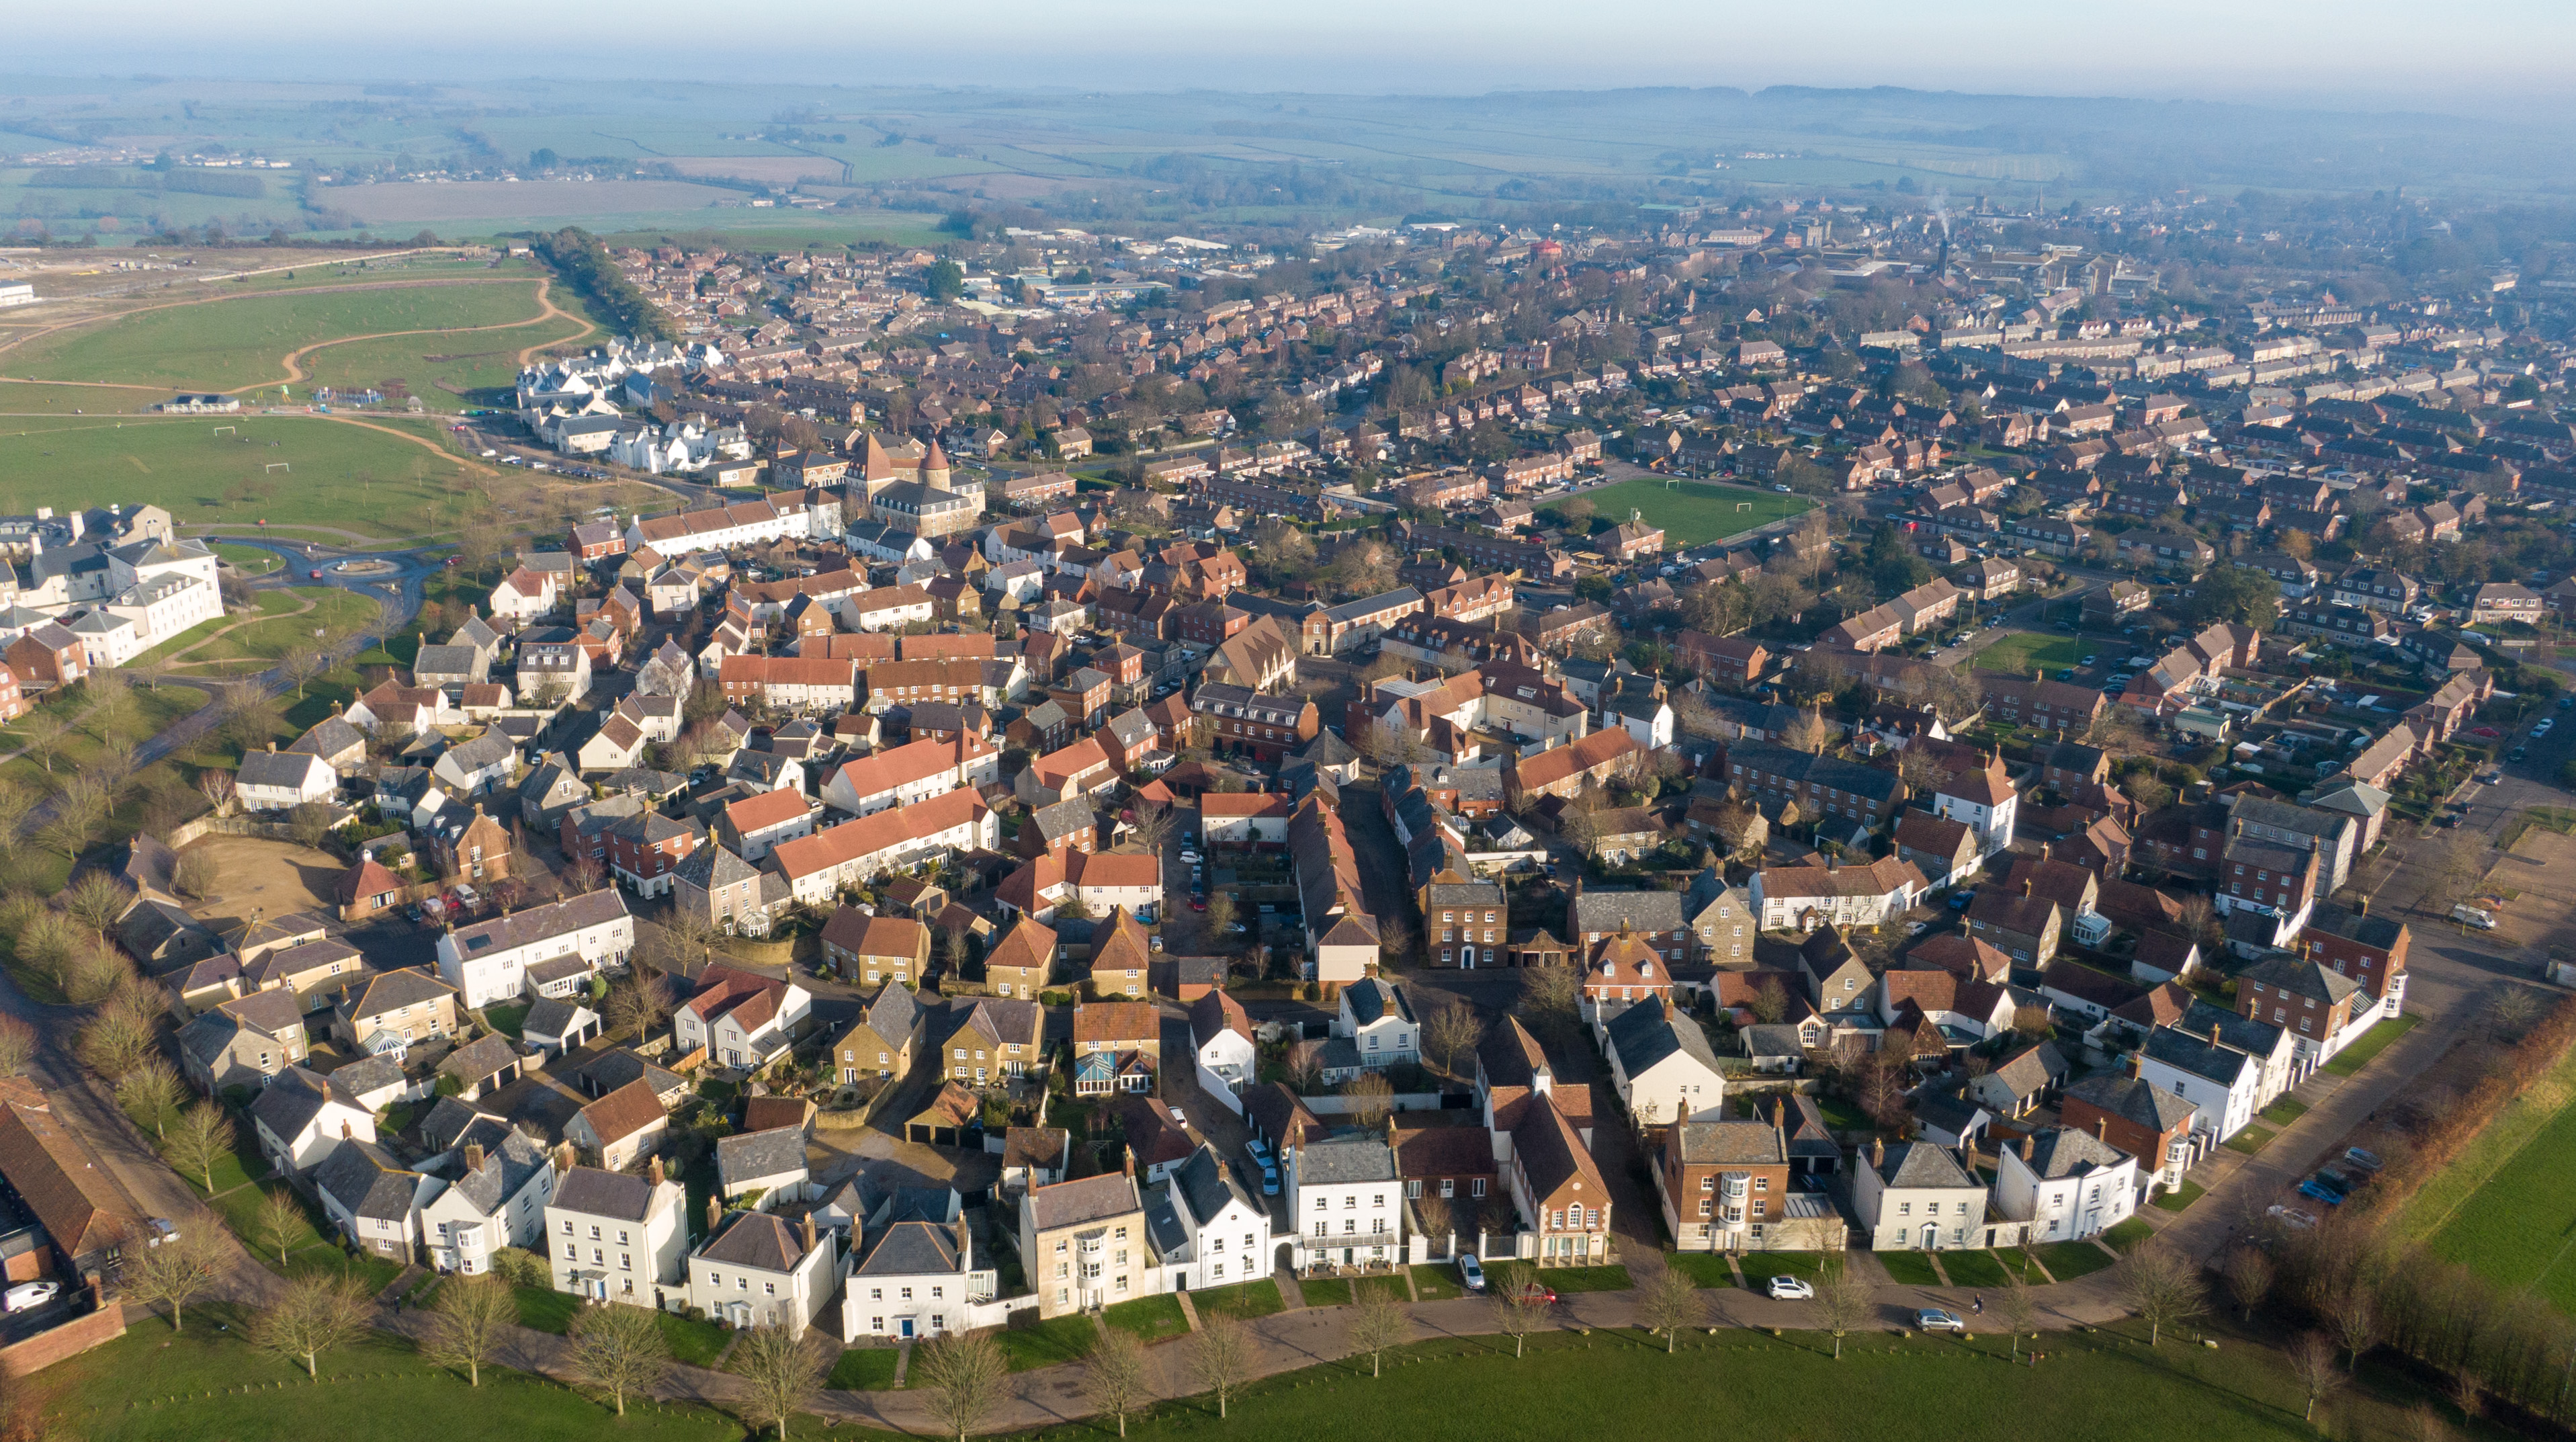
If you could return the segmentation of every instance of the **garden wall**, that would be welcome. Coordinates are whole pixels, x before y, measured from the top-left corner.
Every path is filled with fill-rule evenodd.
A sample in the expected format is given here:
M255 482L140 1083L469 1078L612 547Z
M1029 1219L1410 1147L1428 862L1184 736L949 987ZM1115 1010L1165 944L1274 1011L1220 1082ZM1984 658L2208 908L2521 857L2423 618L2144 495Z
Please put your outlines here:
M89 1313L0 1350L0 1373L22 1377L118 1337L126 1331L121 1306L100 1306Z

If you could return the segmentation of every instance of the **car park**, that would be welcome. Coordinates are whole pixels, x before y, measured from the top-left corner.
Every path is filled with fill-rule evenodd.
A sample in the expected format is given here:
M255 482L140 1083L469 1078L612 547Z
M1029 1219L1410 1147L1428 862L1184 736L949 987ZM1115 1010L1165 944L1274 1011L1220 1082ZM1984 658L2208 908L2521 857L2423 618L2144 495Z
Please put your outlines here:
M1914 1315L1917 1329L1925 1332L1942 1331L1966 1333L1966 1322L1958 1315L1945 1309L1928 1308L1917 1310Z
M2089 654L2082 658L2081 666L2087 668L2093 667L2098 661L2098 656Z
M1775 1300L1805 1300L1814 1298L1814 1290L1811 1284L1797 1277L1784 1275L1770 1277L1767 1288L1769 1297Z
M2384 1162L2375 1152L2356 1146L2347 1148L2343 1155L2345 1162L2366 1172L2375 1173L2383 1168Z
M2300 1194L2322 1202L2331 1207L2340 1205L2343 1199L2342 1195L2321 1184L2312 1178L2302 1182L2299 1190Z
M1462 1254L1458 1259L1457 1266L1463 1287L1470 1292L1482 1293L1487 1286L1479 1258L1474 1254Z

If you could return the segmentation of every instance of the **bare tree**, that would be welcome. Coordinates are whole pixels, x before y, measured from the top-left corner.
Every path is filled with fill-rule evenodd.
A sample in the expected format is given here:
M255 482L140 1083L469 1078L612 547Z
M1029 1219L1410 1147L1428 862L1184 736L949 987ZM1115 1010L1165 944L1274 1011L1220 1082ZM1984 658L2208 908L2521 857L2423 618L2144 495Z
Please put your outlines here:
M1929 753L1928 749L1920 746L1908 746L1897 753L1897 774L1909 793L1915 795L1927 794L1948 780L1949 769Z
M1868 1284L1852 1274L1840 1255L1828 1257L1816 1285L1816 1299L1820 1316L1834 1340L1834 1359L1839 1361L1844 1338L1867 1321L1874 1303Z
M221 1278L224 1258L211 1233L193 1226L179 1236L150 1247L130 1249L123 1270L123 1284L127 1300L150 1305L167 1304L174 1331L182 1330L184 1307L213 1288Z
M333 1276L313 1275L289 1281L277 1301L254 1316L248 1332L253 1346L307 1367L309 1377L318 1383L318 1355L348 1345L363 1335L367 1327L367 1303L352 1284Z
M999 1402L1008 1372L1008 1361L997 1345L987 1335L950 1333L920 1349L911 1367L918 1385L931 1393L931 1411L961 1441ZM1093 1366L1097 1368L1102 1350L1114 1346L1108 1336L1123 1336L1136 1351L1136 1394L1126 1399L1129 1411L1147 1392L1142 1383L1142 1348L1133 1336L1108 1327L1100 1344L1094 1347ZM1119 1413L1123 1436L1125 1411Z
M72 729L63 719L49 711L39 711L20 722L18 729L20 742L25 752L39 760L49 775L53 773L53 763L62 752Z
M1426 1193L1423 1197L1409 1201L1420 1233L1431 1238L1445 1238L1452 1234L1455 1220L1449 1202L1441 1197Z
M283 678L294 683L298 700L303 699L306 686L329 669L330 659L321 651L309 646L292 649L280 664L279 669Z
M320 849L330 836L337 818L330 806L318 801L307 801L294 806L288 814L288 823L292 836L300 845L312 849Z
M199 772L197 780L198 789L204 795L215 814L219 816L225 814L235 794L235 774L230 771L209 767Z
M199 1176L209 1194L213 1193L212 1168L230 1154L235 1142L235 1127L219 1105L203 1100L183 1113L176 1128L167 1137L162 1146L171 1165L183 1173Z
M2150 1325L2150 1347L2158 1343L2162 1329L2203 1315L2205 1296L2194 1263L2165 1246L2150 1242L2130 1251L2118 1265L2116 1279L2121 1296L2131 1312Z
M2270 1259L2254 1246L2240 1246L2231 1253L2224 1271L2224 1280L2231 1300L2239 1306L2242 1319L2250 1323L2252 1312L2267 1299L2275 1278L2275 1269Z
M463 1367L469 1374L469 1384L479 1388L479 1368L499 1350L517 1323L517 1302L508 1284L491 1273L452 1277L440 1286L431 1323L421 1346L422 1353L438 1365Z
M2446 914L2453 908L2467 902L2484 878L2487 837L2481 832L2463 829L2454 834L2441 856L2431 897L2437 909Z
M1364 1292L1346 1322L1346 1340L1354 1353L1365 1353L1371 1357L1373 1378L1382 1376L1382 1352L1403 1344L1411 1337L1412 1321L1409 1308L1384 1288L1370 1288Z
M1135 820L1130 827L1130 833L1151 855L1162 856L1174 832L1177 822L1171 806L1164 801L1139 799L1133 807Z
M615 985L607 1001L607 1021L612 1028L621 1032L631 1029L639 1043L669 1018L672 1004L661 974L639 963Z
M309 1227L305 1213L290 1189L280 1186L263 1189L263 1200L253 1216L251 1226L252 1238L265 1251L274 1251L282 1267L293 1245L308 1233Z
M1834 728L1822 718L1820 707L1815 707L1800 715L1790 722L1783 732L1782 742L1791 748L1819 755L1834 741Z
M1694 1282L1679 1269L1668 1265L1643 1291L1639 1303L1639 1320L1650 1333L1661 1332L1666 1336L1668 1355L1676 1350L1679 1330L1706 1324L1706 1304Z
M1787 997L1785 989L1777 979L1765 979L1757 989L1749 1005L1756 1022L1768 1025L1779 1024L1786 1016Z
M2449 1427L2430 1403L2419 1403L2408 1412L2405 1436L2408 1442L2449 1442L2453 1435Z
M1445 1074L1456 1076L1460 1058L1472 1054L1481 1039L1482 1026L1470 1004L1452 999L1430 1005L1421 1016L1421 1041L1423 1050Z
M1580 993L1580 978L1573 966L1532 966L1523 968L1519 977L1521 996L1520 1014L1534 1018L1568 1018L1575 1013Z
M1117 1327L1102 1328L1088 1355L1083 1382L1084 1397L1098 1413L1115 1417L1122 1439L1126 1434L1127 1418L1150 1402L1154 1394L1146 1349L1136 1334ZM981 1419L981 1414L958 1425L961 1439L970 1423Z
M2017 1361L2019 1340L2025 1335L2036 1336L2038 1313L2037 1301L2021 1273L2008 1268L2005 1288L1999 1299L1999 1309L2011 1338L2012 1355ZM2024 1255L2024 1273L2028 1267L2030 1259L2026 1249Z
M113 997L98 1009L81 1031L76 1049L81 1061L103 1078L117 1078L137 1068L153 1052L155 1015L148 1002L134 992Z
M570 1348L566 1357L567 1369L576 1383L609 1395L619 1416L624 1416L629 1395L648 1394L670 1371L669 1344L654 1310L636 1305L615 1304L579 1310L569 1328Z
M759 1325L743 1335L737 1344L733 1370L745 1380L746 1394L743 1411L755 1430L774 1423L783 1442L793 1414L810 1404L820 1388L829 1364L800 1322L790 1320Z
M1542 1293L1531 1291L1520 1285L1496 1287L1492 1293L1497 1329L1514 1340L1516 1358L1523 1356L1526 1337L1546 1326L1548 1305Z
M1251 1379L1252 1351L1249 1330L1238 1317L1219 1311L1203 1318L1193 1343L1191 1359L1192 1373L1202 1389L1214 1394L1221 1420L1226 1419L1230 1397Z
M177 1072L165 1062L152 1057L115 1078L114 1091L118 1104L140 1125L149 1125L158 1137L166 1137L169 1120L187 1098L188 1092Z
M1346 1113L1357 1127L1368 1132L1383 1131L1393 1107L1393 1086L1381 1072L1365 1071L1342 1086L1341 1093L1348 1103Z
M16 1017L0 1017L0 1077L12 1077L24 1074L32 1062L37 1048L36 1034L32 1026Z
M173 885L180 894L201 901L210 898L220 879L220 871L212 853L201 849L192 849L178 854L173 867ZM208 775L228 775L228 773L213 772Z
M2301 1335L2288 1349L2287 1358L2292 1375L2299 1383L2305 1395L2303 1419L2312 1421L2317 1403L2345 1383L2347 1377L2336 1367L2335 1344L2319 1332L2310 1331Z
M64 909L103 941L109 930L134 903L135 891L110 872L92 868L77 877L63 895Z
M2380 1335L2375 1304L2370 1289L2358 1281L2350 1281L2338 1287L2327 1297L2325 1310L2336 1337L2348 1353L2348 1371L2357 1372L2359 1357L2376 1345Z

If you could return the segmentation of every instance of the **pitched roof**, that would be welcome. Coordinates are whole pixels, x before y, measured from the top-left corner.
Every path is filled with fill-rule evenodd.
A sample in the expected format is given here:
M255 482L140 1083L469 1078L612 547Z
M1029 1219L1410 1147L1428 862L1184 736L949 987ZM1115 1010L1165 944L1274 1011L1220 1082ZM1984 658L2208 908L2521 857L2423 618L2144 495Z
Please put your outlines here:
M1605 1040L1628 1075L1633 1078L1677 1054L1693 1059L1713 1075L1720 1070L1717 1059L1698 1023L1668 1015L1664 1005L1649 1002L1627 1007L1612 1018L1605 1030Z
M1873 1163L1884 1183L1891 1188L1969 1188L1977 1185L1962 1168L1956 1155L1946 1148L1920 1141L1904 1141L1887 1148L1884 1158Z
M807 1254L795 1229L777 1217L766 1212L748 1211L735 1213L722 1232L700 1249L698 1255L706 1260L731 1266L783 1274L792 1272Z
M1142 1209L1133 1177L1119 1171L1033 1188L1027 1193L1023 1204L1028 1207L1037 1231L1101 1222Z
M640 1078L622 1086L580 1109L579 1114L603 1145L620 1141L664 1120L667 1114L661 1101L646 1079Z
M1212 990L1192 1004L1190 1022L1194 1046L1203 1047L1223 1032L1232 1031L1247 1040L1252 1040L1252 1030L1247 1013L1239 1002L1220 989Z
M720 1181L726 1188L761 1178L807 1171L805 1129L800 1125L742 1133L717 1139L716 1156Z

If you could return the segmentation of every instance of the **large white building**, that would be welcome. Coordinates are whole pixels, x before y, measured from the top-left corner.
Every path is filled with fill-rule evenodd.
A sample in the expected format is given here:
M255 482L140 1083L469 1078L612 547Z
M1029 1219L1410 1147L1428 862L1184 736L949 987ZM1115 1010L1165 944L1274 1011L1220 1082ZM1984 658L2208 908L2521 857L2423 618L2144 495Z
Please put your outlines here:
M1272 1268L1269 1213L1210 1145L1204 1144L1147 1195L1147 1231L1167 1291L1185 1291L1227 1286L1267 1275Z
M688 1301L709 1317L738 1328L786 1323L799 1329L817 1316L836 1287L836 1247L830 1234L819 1232L810 1213L796 1227L764 1211L733 1212L722 1229L688 1261Z
M2005 1217L2030 1224L2029 1241L2068 1241L2098 1235L2133 1213L2140 1184L2136 1157L2090 1133L2061 1126L2047 1128L2001 1148L1995 1184L1995 1204Z
M454 930L441 936L436 946L440 977L459 990L464 1007L475 1008L521 995L529 965L575 954L596 968L623 963L635 945L634 923L617 888L603 887L589 893Z
M1301 1268L1322 1265L1357 1265L1395 1260L1403 1241L1402 1208L1393 1152L1382 1136L1345 1135L1286 1150L1283 1156L1283 1183L1288 1191L1295 1234L1295 1265Z

